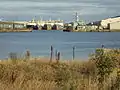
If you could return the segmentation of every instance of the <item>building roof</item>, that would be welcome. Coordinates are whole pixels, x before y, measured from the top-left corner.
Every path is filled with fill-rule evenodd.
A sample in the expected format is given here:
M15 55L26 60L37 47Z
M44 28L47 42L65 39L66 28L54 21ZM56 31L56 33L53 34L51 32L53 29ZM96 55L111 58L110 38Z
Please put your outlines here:
M116 16L110 18L115 18L120 17L120 15Z
M0 24L16 24L23 25L23 23L16 22L8 21L0 21Z

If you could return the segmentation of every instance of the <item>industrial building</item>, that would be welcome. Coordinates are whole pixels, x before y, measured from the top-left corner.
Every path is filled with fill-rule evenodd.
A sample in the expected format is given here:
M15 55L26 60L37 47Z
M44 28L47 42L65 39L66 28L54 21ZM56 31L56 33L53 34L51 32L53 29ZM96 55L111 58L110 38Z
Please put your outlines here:
M0 21L0 29L18 29L25 28L24 24L14 22L10 22L4 21L5 22Z
M115 25L116 23L116 27L119 23L120 21L120 16L115 16L117 17L112 17L107 19L101 20L100 25L104 28L108 28L109 30L109 25L111 25L114 23ZM114 29L120 29L120 28L113 27L111 26L111 30L112 29L116 28Z
M120 16L116 16L114 17L113 17L105 19L98 21L93 22L88 24L88 25L92 25L90 26L94 25L98 26L98 29L109 30L120 30Z
M114 31L119 30L120 30L120 22L112 22L114 23L110 23L109 22L108 27L110 30L116 30Z
M42 20L36 20L32 19L32 20L26 23L27 28L28 27L32 27L37 26L39 30L43 29L44 30L51 30L53 29L56 30L54 29L59 30L63 29L64 23L64 21L62 20L50 20L52 19L44 21Z
M32 30L31 29L27 29L23 23L14 22L6 21L0 21L0 32L31 32Z

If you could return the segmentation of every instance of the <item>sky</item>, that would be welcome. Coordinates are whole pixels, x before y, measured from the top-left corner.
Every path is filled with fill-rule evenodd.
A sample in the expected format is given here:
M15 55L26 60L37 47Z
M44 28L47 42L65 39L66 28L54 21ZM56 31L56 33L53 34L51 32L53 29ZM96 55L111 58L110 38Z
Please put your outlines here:
M32 19L33 18L37 19L37 20L41 18L44 20L48 20L50 18L54 20L57 19L61 19L67 22L73 21L75 16L75 12L77 12L79 16L80 20L82 20L86 22L90 22L99 20L107 18L114 16L116 16L120 15L120 0L0 0L0 18L3 18L5 20L26 20L28 21Z

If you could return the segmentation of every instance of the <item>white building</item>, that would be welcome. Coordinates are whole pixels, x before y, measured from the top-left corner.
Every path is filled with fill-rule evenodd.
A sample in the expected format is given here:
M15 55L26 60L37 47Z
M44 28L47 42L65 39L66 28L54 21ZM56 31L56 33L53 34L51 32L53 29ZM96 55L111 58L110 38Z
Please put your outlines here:
M35 20L33 19L26 24L28 25L33 25L44 26L46 24L50 25L54 26L52 25L57 25L64 26L64 21L62 20L50 20L52 19L48 20L44 20L46 21L40 20Z
M104 28L109 28L108 25L112 23L115 23L120 22L120 16L116 16L116 17L109 18L107 19L101 20L100 25Z
M108 24L108 28L111 30L120 30L120 22L115 22Z

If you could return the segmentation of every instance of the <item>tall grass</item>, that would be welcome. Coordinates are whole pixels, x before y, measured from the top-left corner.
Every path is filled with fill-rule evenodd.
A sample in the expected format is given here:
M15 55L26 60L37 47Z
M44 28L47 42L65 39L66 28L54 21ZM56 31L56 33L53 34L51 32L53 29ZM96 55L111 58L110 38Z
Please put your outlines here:
M49 58L48 60L38 59L28 60L20 59L13 62L14 59L1 61L0 64L0 90L119 90L120 79L119 66L119 60L120 56L119 55L119 51L117 51L115 50L109 53L100 54L104 51L98 50L97 50L91 58L90 60L86 61L69 61L71 62L65 61L66 62L63 61L58 63L54 62L49 63ZM106 78L101 79L103 75ZM100 84L104 85L103 86L101 89ZM100 79L104 81L101 82ZM103 70L103 71L101 70L102 68Z

